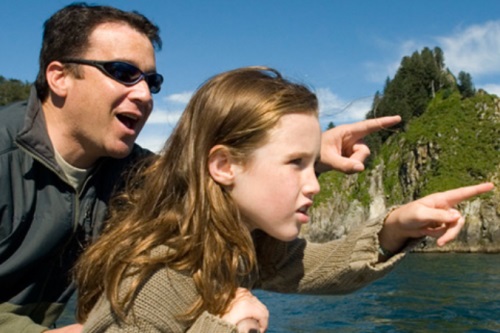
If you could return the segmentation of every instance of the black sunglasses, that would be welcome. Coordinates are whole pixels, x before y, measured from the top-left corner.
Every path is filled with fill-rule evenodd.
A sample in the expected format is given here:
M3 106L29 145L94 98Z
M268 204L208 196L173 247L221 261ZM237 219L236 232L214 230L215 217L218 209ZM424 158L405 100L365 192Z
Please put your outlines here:
M70 63L88 65L92 66L98 69L103 73L113 79L127 86L131 86L136 84L144 78L147 83L151 93L155 94L159 92L161 88L161 84L163 83L163 75L156 73L145 73L135 66L126 62L116 61L100 61L80 59L63 59L61 63Z

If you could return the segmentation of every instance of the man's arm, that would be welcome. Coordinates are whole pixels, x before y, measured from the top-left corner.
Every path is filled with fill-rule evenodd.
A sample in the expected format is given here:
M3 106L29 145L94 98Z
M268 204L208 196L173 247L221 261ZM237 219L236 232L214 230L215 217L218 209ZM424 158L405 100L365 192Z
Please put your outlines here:
M370 134L394 126L401 121L401 116L391 116L365 120L351 124L341 125L326 131L322 134L321 161L317 164L316 169L318 173L335 170L349 174L360 172L364 170L364 161L370 155L370 151L367 145L363 143L363 138Z
M0 332L4 332L6 333L10 332L35 333L82 333L82 324L75 324L66 326L51 330L44 326L35 323L27 316L19 315L12 312L8 312L9 308L13 308L8 304L4 303L0 305Z
M12 312L8 311L12 306L6 303L2 303L4 304L0 304L0 332L5 332L40 333L46 331L48 328L37 324L32 321L28 316L24 316L16 314Z

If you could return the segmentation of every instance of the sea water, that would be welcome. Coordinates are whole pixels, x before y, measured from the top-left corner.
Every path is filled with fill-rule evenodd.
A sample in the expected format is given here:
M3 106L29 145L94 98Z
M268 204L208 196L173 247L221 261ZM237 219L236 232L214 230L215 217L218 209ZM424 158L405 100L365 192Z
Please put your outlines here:
M352 294L341 296L312 296L284 295L260 291L255 294L265 303L270 311L270 326L269 333L301 332L419 332L500 332L500 254L421 254L410 254L410 255L387 276Z
M387 333L468 332L473 333L500 332L500 254L423 254L419 253L410 255L390 273L385 277L351 294L340 296L317 296L280 294L255 290L255 294L270 310L270 321L268 333L277 333L376 332ZM72 301L57 326L74 322L74 301Z

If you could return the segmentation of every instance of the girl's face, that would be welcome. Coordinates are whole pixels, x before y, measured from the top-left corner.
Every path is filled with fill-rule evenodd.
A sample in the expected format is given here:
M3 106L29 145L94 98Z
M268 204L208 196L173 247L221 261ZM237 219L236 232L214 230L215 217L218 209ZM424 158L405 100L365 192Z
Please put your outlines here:
M294 113L282 116L277 125L270 132L269 141L261 147L255 150L245 166L234 166L235 176L231 194L238 206L244 221L248 226L250 230L259 229L280 240L287 241L293 240L298 236L301 226L309 221L307 210L312 205L313 195L319 193L319 184L315 175L314 165L319 158L321 134L319 122L316 116L311 113Z

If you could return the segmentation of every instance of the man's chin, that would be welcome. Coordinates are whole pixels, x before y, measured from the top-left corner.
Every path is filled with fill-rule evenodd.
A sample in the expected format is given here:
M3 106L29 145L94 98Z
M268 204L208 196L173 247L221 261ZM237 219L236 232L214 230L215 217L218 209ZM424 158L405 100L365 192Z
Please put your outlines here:
M115 147L115 149L108 151L108 156L112 158L119 159L121 159L127 157L131 152L133 147L133 143L129 145L125 145L125 144L120 147Z

